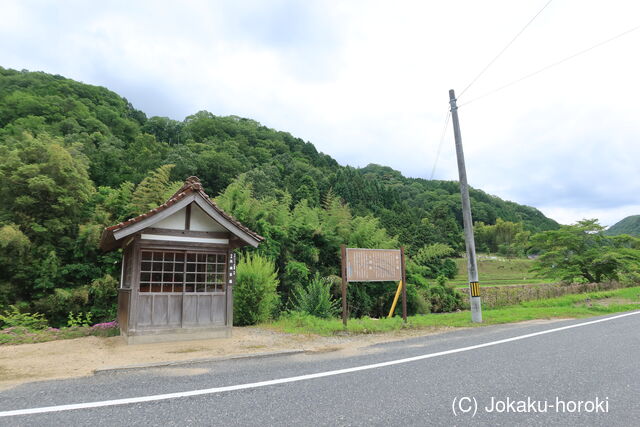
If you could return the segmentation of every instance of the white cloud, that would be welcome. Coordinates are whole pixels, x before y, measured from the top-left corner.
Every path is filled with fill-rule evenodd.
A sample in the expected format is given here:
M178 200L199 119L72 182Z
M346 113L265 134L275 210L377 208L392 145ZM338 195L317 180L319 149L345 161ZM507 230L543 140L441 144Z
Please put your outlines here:
M555 219L564 224L573 224L582 219L590 219L595 218L599 219L601 225L608 227L612 226L623 218L633 215L637 215L640 210L640 204L621 206L613 208L586 208L580 209L551 206L542 206L541 211L546 215Z
M369 163L387 164L410 176L429 178L435 159L450 88L460 91L543 5L545 1L432 2L314 1L237 2L205 0L188 2L108 2L104 3L4 1L0 37L11 42L0 46L0 66L41 70L111 88L149 114L181 119L203 108L219 115L233 114L248 117L308 140L344 164L363 166ZM573 0L551 3L540 17L461 99L460 117L471 185L510 200L535 206L562 222L574 222L589 213L609 222L637 212L640 176L635 160L640 156L638 110L640 62L634 54L640 38L640 30L511 87L465 106L465 102L639 24L636 19L640 6L623 0L603 2ZM436 179L457 179L450 129L436 169Z

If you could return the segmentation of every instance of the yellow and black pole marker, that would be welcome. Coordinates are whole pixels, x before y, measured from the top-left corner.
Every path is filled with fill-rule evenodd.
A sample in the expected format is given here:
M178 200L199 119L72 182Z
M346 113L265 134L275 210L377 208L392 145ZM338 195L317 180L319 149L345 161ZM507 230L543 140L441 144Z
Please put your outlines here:
M458 114L458 109L454 90L450 90L449 94L457 158L460 184L465 242L467 257L468 274L470 289L470 304L473 322L478 323L482 323L482 316L478 274L476 259L474 235L469 194L464 156L462 145Z
M479 283L477 282L470 282L470 287L471 297L480 297L480 292Z

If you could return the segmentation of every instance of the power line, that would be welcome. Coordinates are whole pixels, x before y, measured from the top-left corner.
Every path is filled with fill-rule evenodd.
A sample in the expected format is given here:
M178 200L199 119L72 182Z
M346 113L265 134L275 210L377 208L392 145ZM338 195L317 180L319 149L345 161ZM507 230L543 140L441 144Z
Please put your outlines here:
M458 96L457 99L460 99L462 96L497 60L516 40L544 10L553 0L549 0L527 23L500 52L496 55L468 85L464 88Z
M511 82L499 87L458 106L459 107L465 106L471 103L500 91L534 76L547 70L591 51L606 44L640 29L640 25L639 25L617 35L578 52L556 62L550 64L544 67Z
M432 180L434 176L436 168L439 158L442 146L445 138L448 125L450 117L450 112L448 108L447 111L443 128L434 163L431 174L430 180Z

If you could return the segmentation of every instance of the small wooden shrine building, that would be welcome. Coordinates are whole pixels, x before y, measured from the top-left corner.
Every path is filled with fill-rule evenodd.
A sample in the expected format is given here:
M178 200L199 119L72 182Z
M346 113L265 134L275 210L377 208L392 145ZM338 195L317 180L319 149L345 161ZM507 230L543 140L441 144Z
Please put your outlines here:
M99 247L105 251L123 248L122 268L118 298L118 321L122 336L130 343L209 338L230 336L233 322L233 286L235 282L235 256L232 250L246 245L257 247L263 238L220 209L205 193L198 178L190 177L168 201L151 211L104 229Z

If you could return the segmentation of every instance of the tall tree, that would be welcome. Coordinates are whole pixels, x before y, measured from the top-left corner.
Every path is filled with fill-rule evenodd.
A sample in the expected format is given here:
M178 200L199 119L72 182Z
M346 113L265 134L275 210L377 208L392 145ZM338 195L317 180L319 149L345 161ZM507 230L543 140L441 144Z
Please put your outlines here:
M154 208L163 203L181 186L180 182L170 182L171 169L176 165L170 164L162 166L151 172L136 188L132 196L132 206L138 215Z
M532 239L532 246L541 252L534 270L549 276L558 278L568 282L578 279L585 281L598 283L607 280L618 280L622 274L631 271L638 271L640 264L640 251L631 247L628 239L620 240L603 235L604 228L595 219L585 219L573 225L563 226L558 230L548 231L534 235Z

